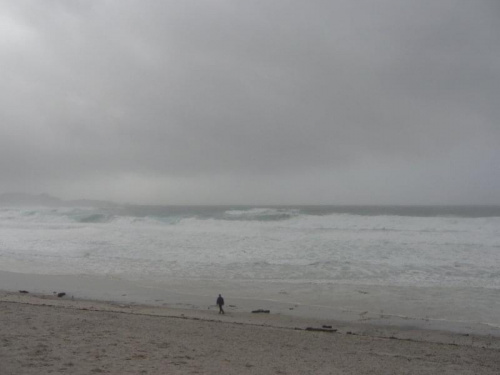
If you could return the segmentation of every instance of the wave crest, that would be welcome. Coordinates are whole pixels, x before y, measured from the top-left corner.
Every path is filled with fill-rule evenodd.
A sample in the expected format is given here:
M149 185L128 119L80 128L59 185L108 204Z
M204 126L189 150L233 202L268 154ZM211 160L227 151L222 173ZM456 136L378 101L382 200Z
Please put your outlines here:
M273 221L286 220L300 215L300 211L296 209L289 209L267 208L251 208L253 209L241 210L231 210L224 212L223 219L228 220L255 221Z

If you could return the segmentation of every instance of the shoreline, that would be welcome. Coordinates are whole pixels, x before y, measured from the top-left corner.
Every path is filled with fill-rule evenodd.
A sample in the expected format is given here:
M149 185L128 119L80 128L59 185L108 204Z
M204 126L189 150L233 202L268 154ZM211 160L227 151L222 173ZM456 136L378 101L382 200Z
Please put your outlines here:
M33 294L50 295L60 292L66 292L68 298L73 296L77 300L107 301L114 304L142 305L200 311L214 308L216 296L221 292L225 298L227 305L234 313L243 313L259 309L271 310L272 314L293 318L340 322L344 324L357 325L355 324L427 331L440 331L463 334L500 337L500 325L494 311L500 310L500 290L478 290L476 300L468 300L466 304L461 303L461 289L412 288L413 295L418 297L418 293L427 300L432 293L437 296L427 305L422 305L419 298L408 301L403 299L407 288L370 286L362 285L335 285L329 288L319 285L315 296L304 300L304 293L294 291L304 286L281 283L258 283L244 284L231 280L227 282L214 280L209 281L171 280L167 282L137 282L116 278L80 275L39 275L0 271L0 288L5 291L14 292L25 289ZM445 309L447 314L440 313Z
M255 314L227 309L226 315L218 315L216 308L202 310L77 299L38 294L0 291L0 369L4 375L63 373L83 374L96 373L125 374L213 374L221 372L247 374L345 374L425 374L429 373L452 374L498 374L500 370L500 338L486 335L475 335L416 329L412 327L383 326L366 323L314 319L276 314ZM317 331L307 329L322 329L325 325L332 328Z
M120 302L76 298L66 295L60 298L55 295L28 292L24 293L0 290L0 303L25 305L56 308L68 310L102 312L198 321L215 322L221 322L231 324L266 327L301 331L314 330L321 330L325 327L332 327L333 333L374 338L456 345L500 349L500 336L488 334L461 333L452 331L433 329L424 329L410 324L404 325L385 325L377 323L374 324L367 320L353 321L342 321L331 319L286 315L279 313L252 313L252 311L240 311L233 305L225 306L226 314L222 315L218 314L218 307L212 305L204 310L199 309ZM324 329L326 333L330 329Z

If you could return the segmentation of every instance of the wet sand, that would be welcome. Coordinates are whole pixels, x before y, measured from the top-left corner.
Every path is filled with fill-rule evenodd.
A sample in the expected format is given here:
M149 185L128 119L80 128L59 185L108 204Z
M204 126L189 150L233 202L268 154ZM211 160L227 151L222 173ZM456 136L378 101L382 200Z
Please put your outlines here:
M243 313L260 308L270 309L275 314L300 318L356 323L405 328L410 327L424 331L437 330L449 331L457 333L500 336L500 290L477 288L473 298L467 298L470 292L452 288L420 288L339 284L335 285L311 285L271 282L243 282L239 281L170 279L154 282L130 281L123 278L81 275L41 275L0 271L0 285L3 290L11 291L26 290L36 293L50 295L55 291L63 291L79 300L111 301L132 305L140 304L178 309L180 308L205 311L213 304L218 293L222 293L228 303L232 312Z
M0 371L1 375L20 374L87 374L98 373L123 374L404 374L500 374L500 341L498 337L423 330L412 327L385 327L363 323L346 323L324 320L318 320L275 314L256 314L234 311L227 305L227 315L219 315L215 307L205 310L176 309L157 306L111 303L86 300L72 300L70 296L60 298L50 295L40 295L0 292ZM307 327L318 328L332 325L332 331L308 331Z

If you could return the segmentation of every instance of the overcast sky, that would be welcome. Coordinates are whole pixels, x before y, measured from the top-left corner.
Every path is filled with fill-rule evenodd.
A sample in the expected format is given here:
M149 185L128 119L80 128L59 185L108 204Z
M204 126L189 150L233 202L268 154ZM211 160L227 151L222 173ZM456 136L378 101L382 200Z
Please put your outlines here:
M105 0L0 0L0 192L49 193L66 199L81 198L107 199L119 202L173 204L500 204L500 1L464 0L296 0L109 1Z

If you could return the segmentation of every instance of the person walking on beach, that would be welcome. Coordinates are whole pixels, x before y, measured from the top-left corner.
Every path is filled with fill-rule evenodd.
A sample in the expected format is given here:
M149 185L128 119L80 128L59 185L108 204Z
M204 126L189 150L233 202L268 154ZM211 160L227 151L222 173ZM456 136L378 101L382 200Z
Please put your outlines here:
M216 303L219 307L219 314L225 314L224 309L223 311L224 300L220 293L219 296L217 299Z

